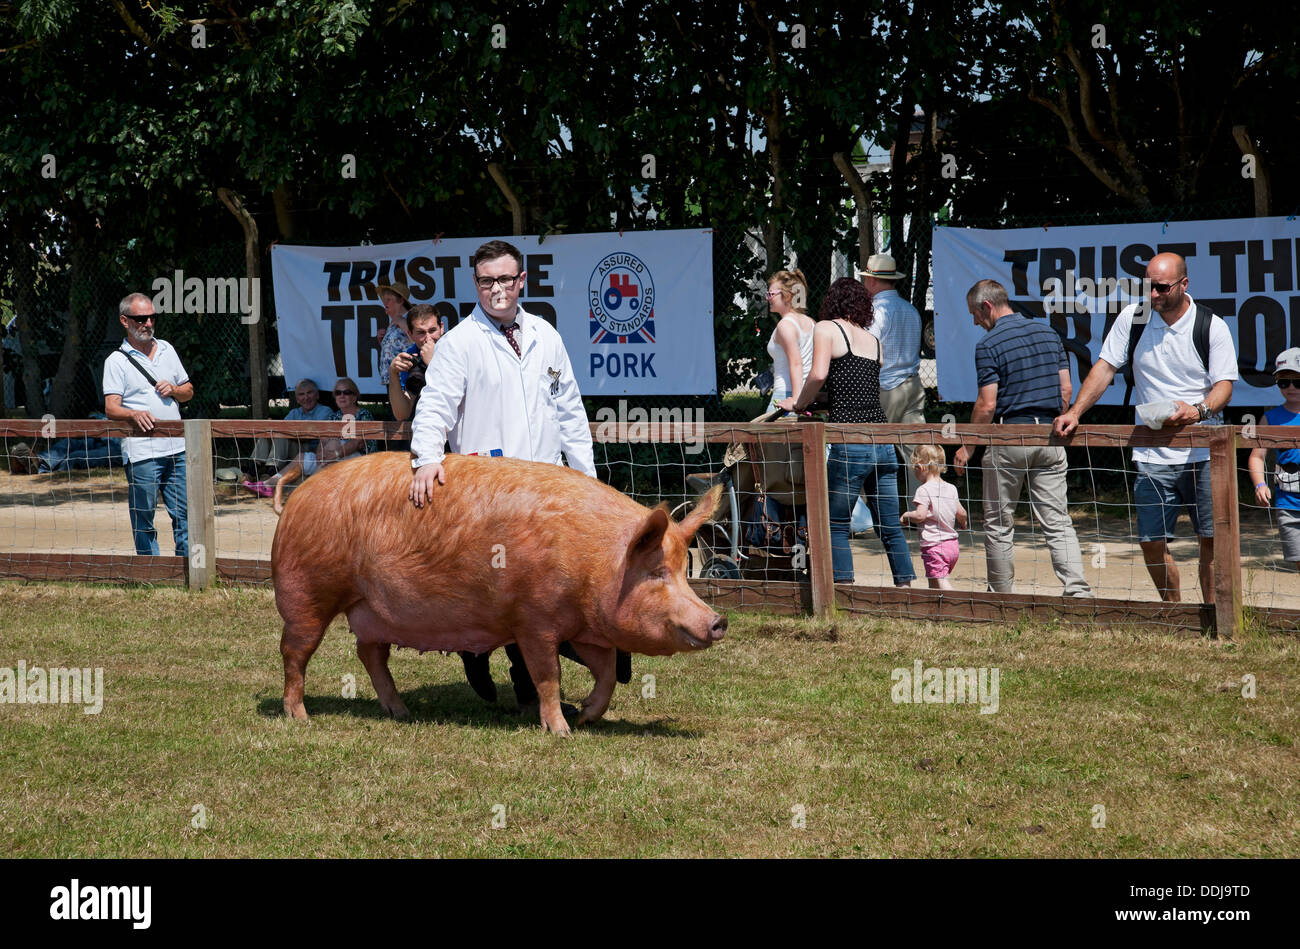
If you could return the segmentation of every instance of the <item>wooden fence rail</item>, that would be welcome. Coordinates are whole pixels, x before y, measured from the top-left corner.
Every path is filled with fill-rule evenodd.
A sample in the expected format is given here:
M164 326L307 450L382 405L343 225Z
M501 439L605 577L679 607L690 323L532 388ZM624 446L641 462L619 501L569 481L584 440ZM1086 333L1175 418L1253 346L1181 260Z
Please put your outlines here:
M799 423L689 423L668 418L610 435L608 423L591 423L596 442L784 444L791 447L798 441L804 466L809 533L809 584L765 580L757 585L743 580L692 580L693 584L720 606L751 601L781 612L811 611L828 618L838 609L863 609L925 618L1004 619L1028 614L1170 622L1189 629L1213 628L1228 636L1242 627L1242 585L1236 454L1239 449L1298 447L1300 432L1286 426L1195 426L1156 432L1140 426L1081 426L1068 440L1057 439L1046 425L895 424L843 425L811 421ZM962 444L1127 448L1143 446L1208 447L1210 454L1215 540L1214 605L1108 600L1071 601L1061 597L903 589L833 584L825 446L836 444ZM236 582L260 582L269 577L269 562L218 557L213 522L213 439L269 437L295 438L337 435L343 423L205 420L158 422L151 435L186 438L191 556L187 564L181 558L37 553L0 553L0 575L33 579L78 578L181 582L200 589L218 578ZM0 419L0 439L38 439L55 433L60 437L138 437L130 423L96 420L27 420ZM409 423L353 421L352 437L392 439L409 438ZM1269 610L1270 620L1296 627L1300 610Z

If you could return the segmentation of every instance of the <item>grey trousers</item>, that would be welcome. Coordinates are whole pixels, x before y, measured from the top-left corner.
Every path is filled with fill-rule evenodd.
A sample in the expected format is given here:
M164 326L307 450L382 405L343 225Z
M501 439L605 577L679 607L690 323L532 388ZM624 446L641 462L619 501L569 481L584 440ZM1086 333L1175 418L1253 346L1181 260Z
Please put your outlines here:
M1015 570L1014 553L1014 516L1024 485L1028 482L1030 508L1047 542L1055 574L1063 585L1065 596L1090 596L1093 592L1083 576L1080 546L1067 509L1066 483L1067 465L1065 449L1059 446L991 446L986 449L983 465L983 503L988 585L993 592L1012 593Z
M279 468L283 467L302 451L310 449L314 443L315 439L305 442L298 439L280 438L271 439L265 438L258 438L251 456L252 460Z

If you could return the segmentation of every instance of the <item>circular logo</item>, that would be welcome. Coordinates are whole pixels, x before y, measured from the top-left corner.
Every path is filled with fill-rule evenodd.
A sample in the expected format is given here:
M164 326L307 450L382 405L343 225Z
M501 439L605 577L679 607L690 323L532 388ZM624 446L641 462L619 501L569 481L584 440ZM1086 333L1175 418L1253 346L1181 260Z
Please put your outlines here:
M655 289L650 272L640 259L630 253L616 252L605 256L596 266L589 279L588 294L590 316L605 333L620 337L626 337L638 332L653 315Z

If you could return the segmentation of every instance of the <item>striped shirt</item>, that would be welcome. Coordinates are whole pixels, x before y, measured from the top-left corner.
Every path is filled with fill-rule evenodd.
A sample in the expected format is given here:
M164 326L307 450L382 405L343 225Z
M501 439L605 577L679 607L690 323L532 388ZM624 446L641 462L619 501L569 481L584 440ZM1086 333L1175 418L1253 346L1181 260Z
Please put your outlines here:
M1062 412L1059 370L1068 370L1069 366L1060 335L1043 320L1030 320L1016 312L1001 317L977 344L975 354L978 387L997 384L995 420L1005 416L1030 415L1054 417Z

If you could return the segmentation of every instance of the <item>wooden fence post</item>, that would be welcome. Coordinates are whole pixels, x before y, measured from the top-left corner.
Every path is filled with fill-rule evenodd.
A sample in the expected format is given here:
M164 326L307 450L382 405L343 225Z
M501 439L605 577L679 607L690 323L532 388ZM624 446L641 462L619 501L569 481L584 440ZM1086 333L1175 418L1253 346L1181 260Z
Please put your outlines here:
M186 565L187 586L191 589L206 589L216 575L215 568L216 552L214 506L214 474L212 448L211 421L204 419L194 419L183 422L185 441L189 555Z
M819 619L830 619L835 613L835 593L829 529L829 497L827 472L825 423L820 422L800 424L804 467L809 543L808 560L810 574L813 612Z
M1243 621L1238 490L1236 462L1236 427L1222 426L1211 431L1210 458L1214 531L1214 585L1216 630L1220 637L1232 637L1241 630Z

